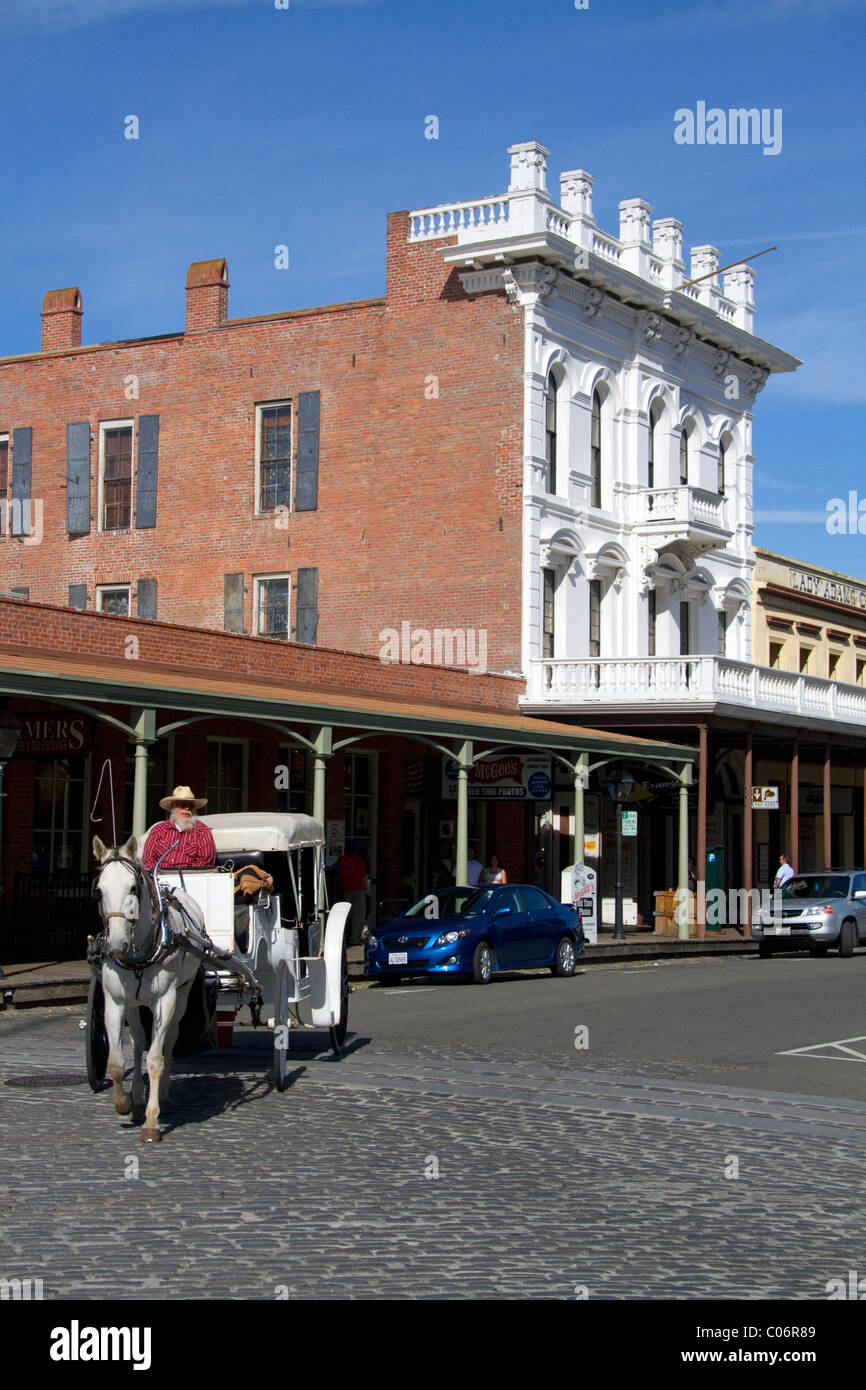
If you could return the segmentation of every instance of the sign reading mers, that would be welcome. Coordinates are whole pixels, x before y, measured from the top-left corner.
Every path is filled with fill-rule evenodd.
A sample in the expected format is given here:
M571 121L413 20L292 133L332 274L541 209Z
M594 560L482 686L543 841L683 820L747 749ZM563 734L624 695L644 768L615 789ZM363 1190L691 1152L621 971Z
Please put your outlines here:
M40 712L21 715L22 731L15 756L36 756L48 754L72 754L81 752L91 744L91 724L87 718L77 715L46 715Z

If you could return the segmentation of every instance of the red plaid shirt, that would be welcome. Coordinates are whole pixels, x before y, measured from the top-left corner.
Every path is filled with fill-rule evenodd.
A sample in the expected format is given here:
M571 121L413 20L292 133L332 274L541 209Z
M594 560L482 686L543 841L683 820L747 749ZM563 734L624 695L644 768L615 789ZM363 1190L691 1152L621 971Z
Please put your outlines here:
M200 821L189 831L179 831L169 819L153 827L148 835L142 857L142 866L148 870L152 869L177 838L181 842L166 856L161 865L161 869L181 868L205 868L213 866L216 860L216 848L210 829Z

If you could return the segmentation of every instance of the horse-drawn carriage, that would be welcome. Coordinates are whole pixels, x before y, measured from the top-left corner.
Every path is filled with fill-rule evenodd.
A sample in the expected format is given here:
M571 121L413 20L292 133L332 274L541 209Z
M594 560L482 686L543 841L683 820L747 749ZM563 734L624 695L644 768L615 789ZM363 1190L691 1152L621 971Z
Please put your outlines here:
M93 847L102 864L98 882L106 927L90 955L93 972L86 1021L88 1079L93 1090L101 1089L108 1069L115 1084L115 1106L128 1114L116 1060L111 1066L109 1035L114 1027L115 1044L126 1012L135 1043L131 1110L141 1107L139 1004L159 1010L166 994L197 1001L189 1016L199 1042L181 1037L178 1052L202 1050L199 1039L219 1028L219 1045L230 1045L233 1018L244 1005L250 1008L252 1025L266 1024L274 1030L274 1079L277 1090L285 1089L290 1035L294 1027L327 1029L334 1053L342 1051L348 1019L348 979L344 939L349 903L319 903L325 835L320 822L301 814L243 813L205 816L217 849L217 864L209 869L142 870L138 842L109 850L97 840ZM179 1028L171 1007L166 1020L154 1013L168 1072ZM151 1091L158 1082L164 1109L168 1091L159 1057L155 1071L148 1051ZM149 1104L145 1137L159 1138L154 1118ZM173 968L182 970L184 978L163 980ZM124 925L113 929L111 919L120 919ZM199 1005L205 1000L204 1029Z

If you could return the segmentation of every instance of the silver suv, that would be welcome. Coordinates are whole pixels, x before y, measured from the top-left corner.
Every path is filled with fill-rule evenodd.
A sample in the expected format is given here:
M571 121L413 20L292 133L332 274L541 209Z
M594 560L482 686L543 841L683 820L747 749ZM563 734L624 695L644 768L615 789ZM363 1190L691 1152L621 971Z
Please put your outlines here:
M765 908L756 912L751 925L751 935L759 944L759 954L763 959L779 949L788 950L806 946L812 955L824 955L832 944L837 946L840 956L851 957L857 944L866 944L866 869L848 870L830 869L795 876L786 883L780 894L780 910L775 913Z

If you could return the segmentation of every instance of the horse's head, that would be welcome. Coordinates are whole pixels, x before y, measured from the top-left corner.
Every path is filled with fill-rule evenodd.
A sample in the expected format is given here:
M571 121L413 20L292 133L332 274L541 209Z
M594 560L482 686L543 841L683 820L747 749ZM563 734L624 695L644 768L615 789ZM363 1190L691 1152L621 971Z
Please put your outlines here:
M108 930L108 943L111 951L122 955L133 952L135 932L140 910L139 889L142 875L140 852L138 842L133 834L123 846L107 848L97 835L93 841L93 852L101 867L95 886L102 918Z

